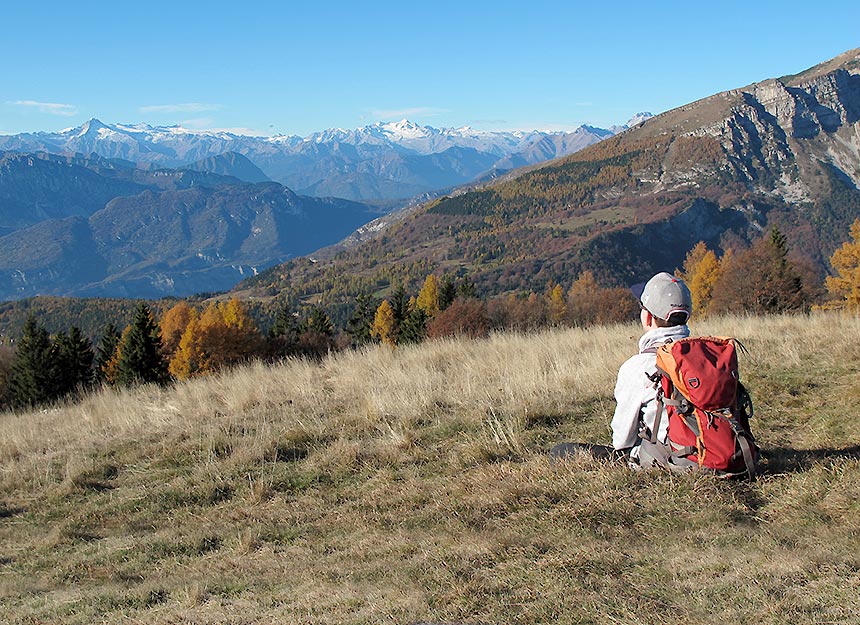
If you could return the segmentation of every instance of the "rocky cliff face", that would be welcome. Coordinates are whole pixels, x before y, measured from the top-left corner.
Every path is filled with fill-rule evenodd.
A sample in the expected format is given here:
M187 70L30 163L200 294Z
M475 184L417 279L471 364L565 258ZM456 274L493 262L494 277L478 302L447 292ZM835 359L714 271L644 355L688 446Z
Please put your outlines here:
M714 124L698 130L695 134L715 137L719 140L734 171L750 189L780 196L791 203L814 202L828 191L817 178L822 164L837 168L845 182L860 188L860 69L849 63L849 69L840 68L805 79L791 81L772 79L722 95L733 102L725 117ZM856 52L849 59L860 59L860 52Z
M802 229L812 259L822 264L858 212L852 205L860 191L860 50L854 50L797 75L771 79L715 95L660 115L618 137L616 153L645 148L656 155L650 164L635 172L636 186L622 184L599 190L600 196L608 201L634 195L643 198L669 193L683 193L692 199L708 190L722 207L745 211L751 221L752 233L773 223Z

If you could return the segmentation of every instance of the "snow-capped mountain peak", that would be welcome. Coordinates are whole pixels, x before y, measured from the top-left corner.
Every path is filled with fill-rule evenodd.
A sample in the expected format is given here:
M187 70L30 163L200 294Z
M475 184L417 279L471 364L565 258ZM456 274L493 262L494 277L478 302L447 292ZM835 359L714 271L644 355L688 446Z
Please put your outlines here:
M72 133L76 131L77 137L91 136L109 127L96 118L92 118L79 127L71 129Z
M651 112L639 112L632 117L626 124L629 128L637 125L641 123L654 116Z
M424 127L405 119L397 122L384 123L379 126L392 140L405 139L414 139L428 137L435 129L428 127Z
M144 123L106 124L94 118L77 127L57 133L39 133L0 137L0 151L96 154L109 159L116 158L150 167L179 168L229 152L235 152L247 158L270 178L304 194L342 197L359 200L404 198L467 182L489 171L506 170L566 155L617 132L583 126L573 132L513 131L483 131L468 126L435 128L406 119L378 122L356 129L333 128L302 137L286 135L267 137L236 134L227 130L195 130L180 126L152 126Z

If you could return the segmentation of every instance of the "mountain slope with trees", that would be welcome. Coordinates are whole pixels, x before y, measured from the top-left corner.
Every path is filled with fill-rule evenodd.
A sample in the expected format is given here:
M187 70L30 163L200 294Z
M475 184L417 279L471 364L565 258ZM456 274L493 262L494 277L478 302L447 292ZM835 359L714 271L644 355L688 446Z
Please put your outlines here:
M351 300L359 292L383 294L400 282L415 288L430 272L470 275L482 294L542 290L550 282L565 282L587 270L605 284L631 284L659 271L681 266L688 251L701 241L714 250L742 249L774 226L784 234L791 254L802 254L823 273L830 256L860 208L860 164L855 157L860 147L860 50L854 50L804 72L722 93L651 118L635 127L563 159L513 174L479 189L438 199L379 226L375 235L361 244L318 257L319 263L298 258L247 281L237 288L257 293L278 291L335 304Z
M224 180L218 187L198 185L172 190L146 190L138 194L111 199L104 207L87 215L45 221L0 237L4 253L0 261L0 299L14 299L36 295L53 295L146 297L181 296L199 292L227 290L244 276L289 257L308 253L343 236L379 214L372 208L352 201L302 197L274 182L249 184Z

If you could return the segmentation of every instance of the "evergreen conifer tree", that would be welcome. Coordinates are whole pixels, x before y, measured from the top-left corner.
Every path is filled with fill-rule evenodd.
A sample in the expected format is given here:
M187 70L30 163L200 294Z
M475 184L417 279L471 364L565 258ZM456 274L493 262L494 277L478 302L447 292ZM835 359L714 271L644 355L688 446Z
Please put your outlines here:
M393 338L397 336L401 324L409 313L409 299L404 288L401 283L393 292L389 302L393 315L394 326L393 329Z
M416 306L408 314L401 325L398 341L399 344L418 343L422 341L426 335L426 327L428 316L423 308Z
M280 337L294 338L298 336L299 326L296 316L293 312L289 304L283 304L276 312L274 318L273 323L268 333L269 338Z
M334 348L334 327L325 310L320 305L315 305L310 310L306 319L302 322L298 346L299 353L316 358L320 358Z
M268 333L267 339L269 356L273 358L283 358L296 352L300 331L298 320L289 303L283 303L276 311L273 324Z
M476 287L473 281L466 275L459 284L457 291L458 296L464 299L472 299L477 297Z
M52 345L54 375L57 386L57 395L62 396L79 392L91 386L93 382L94 374L93 368L94 354L90 340L83 336L78 327L73 326L68 334L62 332L56 336Z
M317 305L311 308L309 313L303 324L303 331L312 330L327 336L332 336L334 332L333 324L324 309L321 306Z
M117 383L125 386L143 383L166 383L169 377L166 364L163 355L159 327L155 322L149 307L142 301L137 307L133 321L120 349L120 357L117 366Z
M376 308L370 294L361 294L356 299L356 304L352 314L348 320L346 330L351 339L354 346L362 345L371 341L371 329L374 321Z
M438 300L439 310L443 311L449 307L453 302L456 296L456 287L453 280L449 274L445 274L439 287Z
M57 396L57 385L54 376L55 372L52 355L52 343L47 330L36 321L35 316L30 314L25 324L22 337L18 343L15 357L7 384L6 394L9 404L16 407L33 406L50 401Z
M121 335L117 327L112 323L108 323L105 327L96 352L95 359L95 381L99 383L106 382L108 369L109 364L115 355L120 342Z

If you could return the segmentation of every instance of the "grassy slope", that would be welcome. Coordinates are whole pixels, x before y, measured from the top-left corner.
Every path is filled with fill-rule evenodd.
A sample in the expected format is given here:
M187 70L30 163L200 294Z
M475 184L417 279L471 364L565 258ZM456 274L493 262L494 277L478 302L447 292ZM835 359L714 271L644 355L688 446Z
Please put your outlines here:
M583 458L552 465L543 452L560 439L607 442L615 370L636 345L634 326L494 338L478 342L441 342L393 351L383 348L338 355L319 365L295 362L270 369L259 366L168 389L99 394L78 405L20 416L0 415L0 613L6 623L410 623L427 621L512 624L634 622L691 624L747 620L759 623L860 622L860 425L855 417L860 395L860 319L830 315L809 318L723 319L695 325L696 333L736 334L752 352L741 363L759 412L753 424L767 453L764 477L754 484L721 482L707 477L642 474Z

